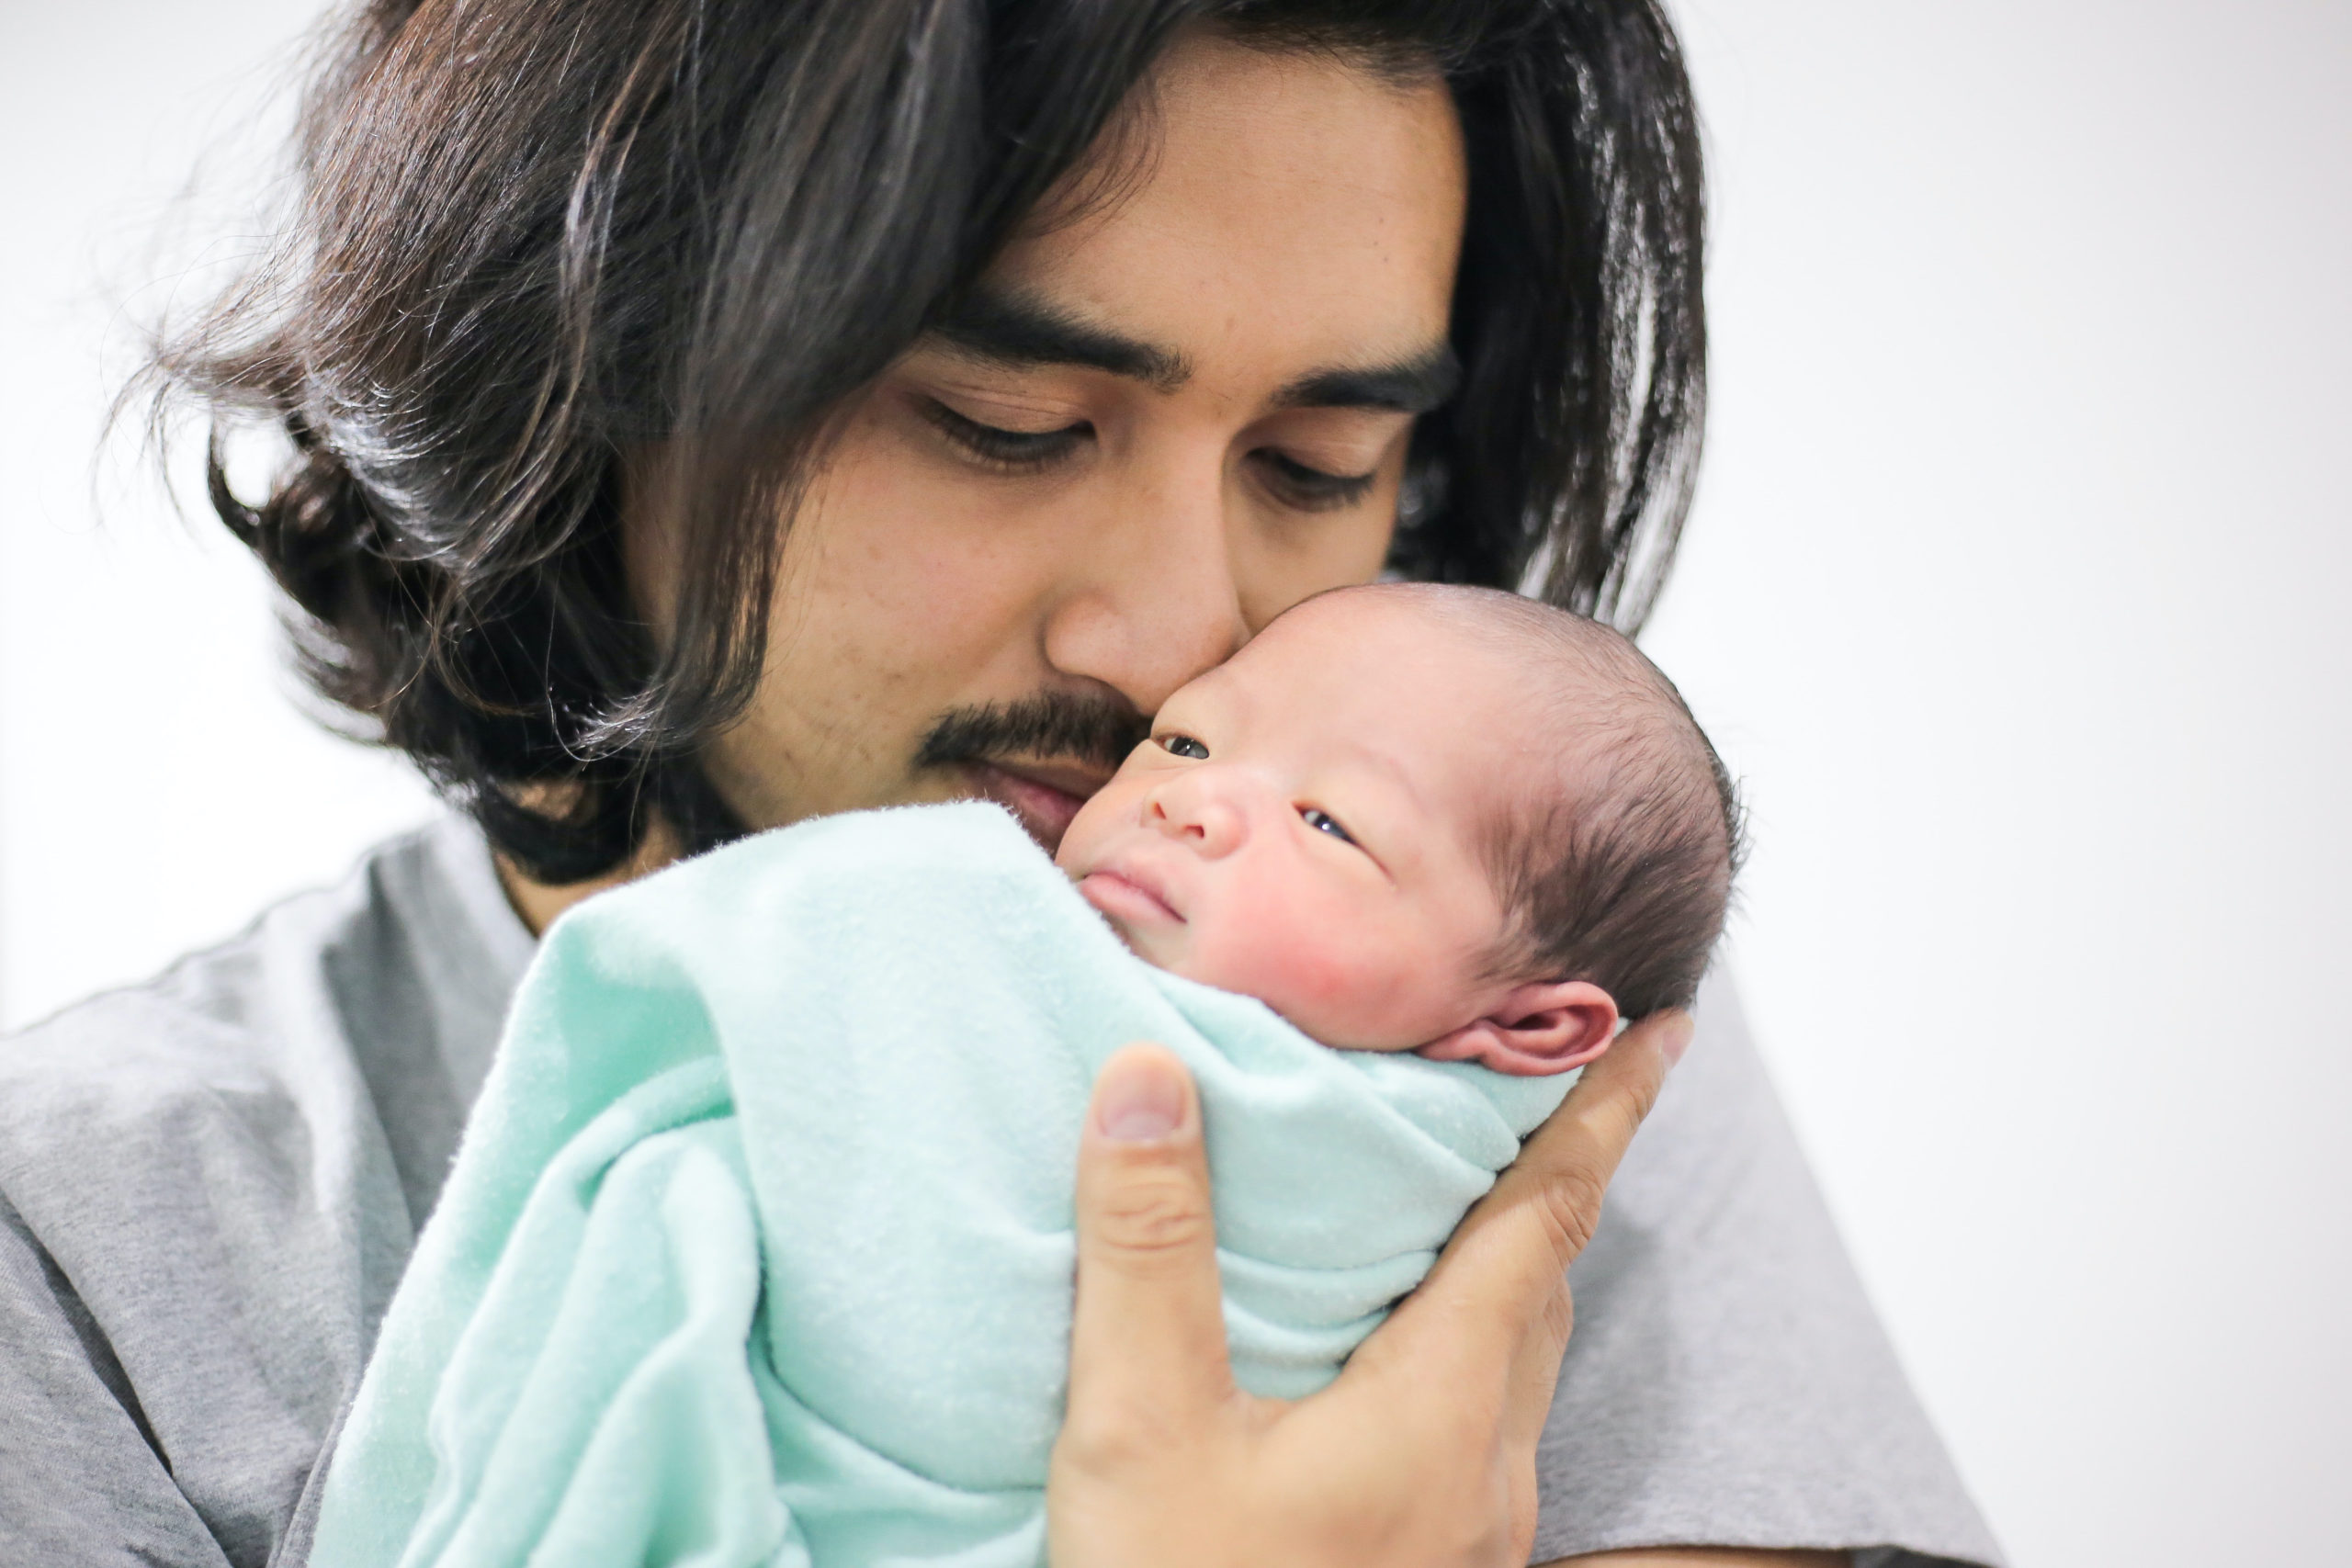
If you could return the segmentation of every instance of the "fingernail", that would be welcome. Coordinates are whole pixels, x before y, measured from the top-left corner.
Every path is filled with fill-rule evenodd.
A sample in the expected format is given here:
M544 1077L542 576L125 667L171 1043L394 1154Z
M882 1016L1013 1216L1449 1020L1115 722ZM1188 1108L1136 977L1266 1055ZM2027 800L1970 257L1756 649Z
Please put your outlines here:
M1679 1065L1689 1046L1693 1036L1695 1026L1688 1016L1684 1015L1673 1021L1664 1032L1660 1043L1669 1071Z
M1167 1137L1182 1121L1184 1101L1182 1085L1163 1059L1151 1054L1125 1053L1107 1064L1096 1094L1097 1124L1103 1136L1114 1142L1143 1142Z

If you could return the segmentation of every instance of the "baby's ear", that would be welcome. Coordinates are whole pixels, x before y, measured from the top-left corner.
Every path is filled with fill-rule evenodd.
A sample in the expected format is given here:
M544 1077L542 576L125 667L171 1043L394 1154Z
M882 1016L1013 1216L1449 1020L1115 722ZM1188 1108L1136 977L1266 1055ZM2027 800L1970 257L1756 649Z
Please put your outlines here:
M1587 981L1531 983L1516 987L1483 1017L1419 1049L1418 1054L1431 1060L1474 1060L1491 1069L1514 1076L1546 1076L1579 1067L1601 1056L1614 1038L1618 1021L1617 1007L1607 992Z

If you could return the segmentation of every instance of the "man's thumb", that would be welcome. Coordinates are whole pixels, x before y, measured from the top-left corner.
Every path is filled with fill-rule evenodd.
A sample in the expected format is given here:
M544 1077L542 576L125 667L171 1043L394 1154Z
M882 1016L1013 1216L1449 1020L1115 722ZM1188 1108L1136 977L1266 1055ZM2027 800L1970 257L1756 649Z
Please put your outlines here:
M1163 1046L1127 1045L1107 1061L1098 1077L1080 1145L1076 1204L1078 1278L1073 1330L1069 1421L1080 1432L1098 1420L1121 1426L1138 1417L1157 1425L1225 1398L1231 1390L1215 1247L1214 1218L1197 1091L1182 1063Z

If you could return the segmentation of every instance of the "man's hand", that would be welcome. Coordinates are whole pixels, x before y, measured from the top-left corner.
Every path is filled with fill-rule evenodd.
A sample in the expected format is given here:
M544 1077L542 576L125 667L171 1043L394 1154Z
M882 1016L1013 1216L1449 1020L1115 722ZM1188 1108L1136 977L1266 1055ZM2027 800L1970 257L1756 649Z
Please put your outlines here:
M1427 1280L1357 1351L1331 1387L1296 1403L1256 1398L1235 1386L1227 1359L1200 1111L1193 1082L1173 1055L1156 1045L1128 1046L1104 1066L1082 1140L1078 1187L1078 1276L1069 1410L1046 1487L1050 1558L1056 1568L1201 1568L1279 1562L1286 1568L1518 1568L1526 1562L1537 1517L1533 1458L1573 1319L1565 1270L1593 1235L1608 1182L1691 1030L1687 1017L1668 1013L1623 1033L1464 1220Z

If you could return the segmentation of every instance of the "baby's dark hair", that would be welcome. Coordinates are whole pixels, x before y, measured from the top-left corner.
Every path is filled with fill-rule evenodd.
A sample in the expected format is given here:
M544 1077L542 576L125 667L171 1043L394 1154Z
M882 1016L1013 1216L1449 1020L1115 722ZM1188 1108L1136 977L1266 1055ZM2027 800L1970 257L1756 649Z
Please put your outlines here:
M1587 981L1606 989L1627 1019L1690 1005L1724 923L1734 880L1744 853L1743 814L1735 784L1675 686L1627 637L1602 624L1522 596L1484 588L1398 584L1391 588L1441 606L1476 634L1496 639L1507 659L1532 677L1529 787L1487 829L1486 859L1511 924L1491 966L1499 976Z

